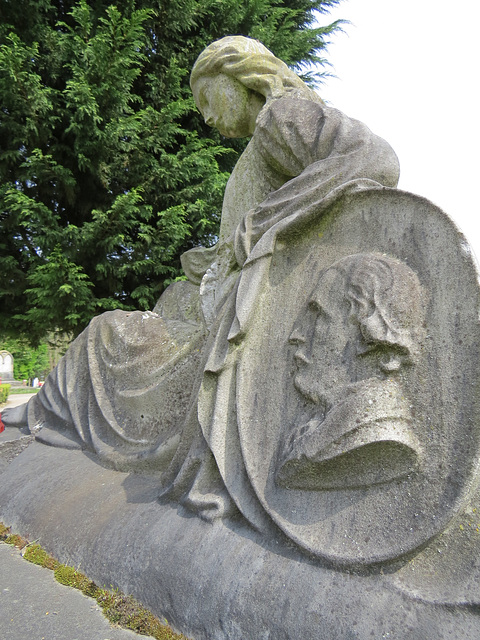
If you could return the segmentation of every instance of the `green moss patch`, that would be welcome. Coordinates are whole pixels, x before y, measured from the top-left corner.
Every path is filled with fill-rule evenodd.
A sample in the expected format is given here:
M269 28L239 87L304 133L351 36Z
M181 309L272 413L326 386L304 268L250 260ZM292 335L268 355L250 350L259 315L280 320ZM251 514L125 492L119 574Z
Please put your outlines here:
M181 640L186 637L175 633L159 621L152 613L142 606L130 596L126 596L120 592L103 591L96 598L106 617L113 623L136 632L140 634L152 636L158 640Z
M12 534L7 536L6 535L5 542L8 544L15 546L20 549L23 549L28 543L28 541L20 536L16 534Z
M55 570L60 564L60 563L47 553L40 545L36 544L32 544L27 546L24 553L23 552L23 557L30 562L51 570Z
M177 634L170 629L167 624L162 622L147 609L135 600L132 596L128 596L118 591L111 591L100 588L86 576L73 567L62 564L45 551L38 543L29 544L26 539L16 534L12 534L10 528L0 522L0 540L24 550L23 557L30 562L54 571L54 576L59 583L80 590L86 595L95 599L102 609L105 616L111 623L133 631L141 635L151 636L157 640L188 640L184 635Z
M83 574L73 567L60 564L54 571L54 576L58 582L67 586L78 589L86 595L90 597L97 598L98 593L101 591L93 581L92 581Z

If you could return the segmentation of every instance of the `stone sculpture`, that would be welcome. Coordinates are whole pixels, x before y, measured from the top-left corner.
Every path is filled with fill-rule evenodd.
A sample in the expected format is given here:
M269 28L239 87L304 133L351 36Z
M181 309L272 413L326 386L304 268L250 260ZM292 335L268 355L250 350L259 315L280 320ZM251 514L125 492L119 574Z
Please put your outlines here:
M6 426L28 426L38 441L10 465L8 472L23 474L25 488L36 482L29 469L57 461L58 469L41 475L50 492L75 466L75 477L68 476L67 504L59 498L63 511L87 510L92 499L102 504L102 525L89 518L97 540L107 540L107 531L145 531L144 544L137 552L146 573L108 561L113 578L197 638L367 638L390 629L396 638L476 638L480 567L466 559L478 555L475 519L480 449L479 296L476 267L468 246L447 216L425 199L397 190L398 161L390 146L359 122L328 106L262 44L236 35L214 42L199 56L191 75L192 90L201 115L224 136L252 136L226 187L218 245L189 251L181 259L189 281L169 286L151 313L114 311L95 318L26 407L1 414ZM193 572L205 589L219 594L211 607L202 599L200 618L190 615L179 590L167 578L165 599L152 566L159 552L162 565L182 581ZM0 499L5 517L54 539L59 535L41 517L37 502L11 494L13 483L6 481ZM105 549L92 561L92 547L77 541L78 561L105 577ZM275 599L288 574L293 614L264 600L266 592ZM365 593L378 603L378 613L366 613ZM65 526L59 547L77 533ZM337 623L350 606L355 622ZM171 539L171 545L159 551L160 540ZM452 607L463 610L461 621L452 614ZM90 478L88 489L74 477ZM211 567L210 554L214 553L219 566ZM460 533L468 519L469 537ZM235 580L229 577L229 565L235 566ZM249 628L252 606L256 622Z
M244 331L245 318L255 306L255 286L248 271L242 274L253 248L273 225L311 206L347 182L352 189L364 186L361 180L395 187L398 177L398 162L391 148L362 124L323 104L320 98L260 43L241 37L228 37L213 44L201 54L192 71L191 82L195 100L207 123L229 137L254 136L233 172L226 189L218 245L212 249L197 248L183 255L182 263L191 283L176 283L162 296L153 313L115 311L96 318L74 344L28 409L5 415L4 422L27 422L33 431L42 430L37 439L61 446L78 446L93 451L104 461L122 469L147 465L163 471L177 448L180 434L184 443L194 421L195 438L203 440L196 416L186 416L191 387L195 388L191 400L196 406L199 386L202 406L202 368L208 378L212 359L216 372L236 338L228 333ZM220 479L212 478L213 484L221 484Z
M409 268L396 260L372 254L360 254L343 258L324 272L309 299L307 313L303 312L290 337L290 342L299 346L295 354L297 370L294 376L294 386L307 399L319 407L317 415L291 432L280 459L276 482L288 488L319 490L368 486L389 481L409 475L421 461L421 446L411 430L412 414L397 378L401 369L412 365L419 356L424 317L422 290L418 279Z
M6 381L10 381L14 379L13 372L13 357L11 353L5 350L0 350L0 380Z

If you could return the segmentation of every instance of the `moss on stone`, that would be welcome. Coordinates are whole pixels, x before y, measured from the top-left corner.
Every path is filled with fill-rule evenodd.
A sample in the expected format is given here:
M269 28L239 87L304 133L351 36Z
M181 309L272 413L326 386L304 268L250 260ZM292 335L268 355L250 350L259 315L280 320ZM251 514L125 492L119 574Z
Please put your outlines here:
M61 564L47 553L40 545L36 544L28 545L23 554L23 557L30 562L38 565L48 569L55 570Z
M54 571L54 576L59 583L80 590L87 596L94 598L102 609L105 616L111 623L131 630L139 634L150 636L158 640L188 640L185 636L175 633L168 625L166 621L162 623L157 617L135 600L132 596L128 596L118 591L109 591L98 587L93 581L73 567L62 564L45 551L39 544L29 544L26 539L17 534L12 534L10 528L0 522L0 540L16 546L21 549L26 547L23 557L30 562Z

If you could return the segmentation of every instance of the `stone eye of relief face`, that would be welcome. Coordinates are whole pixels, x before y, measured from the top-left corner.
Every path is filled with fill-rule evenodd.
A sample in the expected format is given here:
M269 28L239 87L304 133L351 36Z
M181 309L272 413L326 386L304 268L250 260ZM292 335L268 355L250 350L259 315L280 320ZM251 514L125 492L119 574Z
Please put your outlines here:
M134 595L162 617L167 613L188 636L254 640L267 635L292 639L398 637L478 639L479 567L470 561L479 555L478 495L480 336L476 313L480 299L475 265L451 219L424 198L397 190L399 163L389 144L360 122L327 105L261 43L239 36L228 36L203 50L191 71L191 88L204 119L226 136L251 136L226 185L218 243L213 247L195 247L180 257L187 279L168 286L152 312L114 310L94 318L28 404L2 411L5 434L34 432L36 441L13 459L5 448L0 485L0 518L17 522L64 561L73 556L105 583L130 584ZM288 578L288 607L284 606L285 574ZM141 540L133 552L124 540ZM78 521L82 523L82 545L78 545Z

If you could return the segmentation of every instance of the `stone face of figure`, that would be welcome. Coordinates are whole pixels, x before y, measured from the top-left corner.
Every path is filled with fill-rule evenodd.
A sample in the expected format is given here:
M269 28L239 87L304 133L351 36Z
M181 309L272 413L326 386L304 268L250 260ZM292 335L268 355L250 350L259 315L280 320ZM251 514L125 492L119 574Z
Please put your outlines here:
M217 129L224 136L230 138L239 138L253 135L257 117L265 102L259 94L249 90L236 79L222 73L215 76L206 76L198 78L192 86L192 90L196 104L205 120L206 124Z
M297 368L294 384L301 393L314 403L330 406L345 386L369 377L395 373L414 360L421 340L423 313L421 287L415 274L405 265L396 260L367 254L361 254L343 259L322 274L316 287L310 297L306 313L297 321L290 337L290 343L299 345L294 357Z

